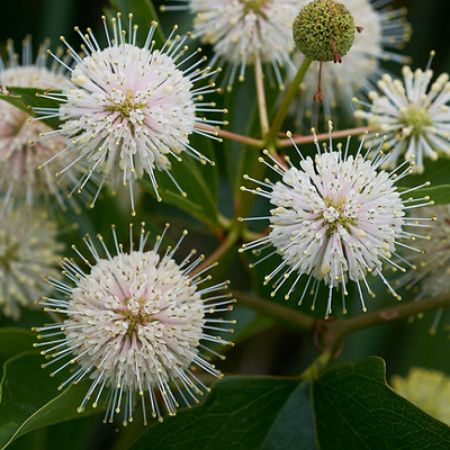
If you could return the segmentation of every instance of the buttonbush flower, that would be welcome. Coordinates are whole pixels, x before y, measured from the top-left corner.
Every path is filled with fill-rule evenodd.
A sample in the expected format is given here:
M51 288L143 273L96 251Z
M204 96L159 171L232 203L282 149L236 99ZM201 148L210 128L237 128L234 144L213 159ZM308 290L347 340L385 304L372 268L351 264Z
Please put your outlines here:
M392 379L392 385L395 391L402 396L433 417L450 426L450 379L444 373L437 371L419 368L412 368L406 377L394 376Z
M0 215L0 310L3 315L18 320L20 316L20 306L29 306L42 295L50 290L44 278L47 274L55 278L58 273L56 267L59 260L62 246L57 240L57 226L40 211L36 209L24 208L9 208Z
M302 3L296 0L171 0L172 5L162 6L162 10L176 10L189 9L194 15L194 31L201 39L203 43L213 45L215 54L210 65L221 67L227 62L229 68L224 76L229 89L237 78L244 80L246 67L258 60L271 66L276 79L281 87L283 78L279 68L291 66L290 53L294 47L294 43L292 35L292 25Z
M266 259L272 254L280 254L282 261L266 278L266 283L274 282L273 297L291 280L285 298L289 299L302 277L306 277L306 284L299 301L300 305L310 287L314 293L313 310L315 307L320 284L324 284L328 290L326 318L332 313L333 290L339 286L342 293L343 312L346 312L347 285L349 281L356 283L363 311L367 310L363 290L374 296L367 279L370 274L378 276L395 298L401 299L383 274L383 264L405 272L407 263L398 253L398 248L411 246L402 242L416 239L416 235L405 231L414 222L406 216L408 210L431 203L428 198L413 200L403 200L401 196L412 191L399 192L395 184L411 172L407 162L390 172L378 170L388 156L380 152L371 160L367 153L362 155L362 143L354 156L350 152L350 138L343 149L342 144L334 145L331 136L329 142L322 150L316 138L317 155L313 158L304 156L296 146L300 159L299 167L289 162L287 168L266 151L266 158L260 158L262 162L274 170L282 179L274 183L269 180L260 181L245 177L257 184L257 189L242 188L269 200L273 208L269 216L255 219L270 221L270 234L244 246L242 250L257 250L275 247L274 251L260 260Z
M120 14L113 19L111 29L103 17L107 46L102 49L90 29L84 34L76 28L83 42L84 57L80 55L62 38L74 60L73 68L67 67L71 74L71 86L62 93L59 114L63 123L58 133L68 139L69 144L62 154L68 154L72 161L62 172L78 161L82 161L88 167L76 186L80 192L95 172L101 175L98 190L92 202L92 207L106 181L114 188L120 184L128 185L132 212L134 214L133 184L147 174L159 200L160 200L155 172L162 171L168 175L181 193L185 195L177 180L171 174L171 158L181 160L182 153L186 153L203 163L212 162L190 145L189 138L194 133L215 138L217 131L215 126L224 122L207 119L197 114L207 112L219 112L212 103L204 103L204 95L215 91L213 83L202 85L200 81L208 79L213 74L208 67L200 68L203 59L198 59L198 49L190 52L187 45L188 37L176 35L176 26L161 49L156 49L153 39L157 24L152 23L143 47L136 45L137 25L133 25L131 13L125 29Z
M408 252L406 256L408 260L413 264L415 270L400 278L401 284L413 289L416 293L416 300L425 300L432 298L437 298L441 296L450 295L450 205L436 205L418 209L414 215L416 221L415 226L420 229L428 228L432 238L426 241L422 240L417 240L415 246L421 252ZM445 311L440 309L435 317L430 332L435 334L439 325L442 322Z
M426 157L435 160L441 155L450 157L450 112L449 108L450 96L450 87L449 76L445 73L440 75L432 85L433 72L429 65L425 70L417 69L414 73L408 65L403 68L403 82L388 75L384 75L378 83L379 92L372 91L370 94L371 104L361 103L363 110L357 111L357 117L366 119L370 125L379 128L387 137L385 148L391 151L391 156L387 163L389 167L394 167L398 159L402 157L409 161L415 162L416 171L420 173L424 171L424 162Z
M61 384L60 389L88 377L91 384L79 408L82 412L92 398L94 408L105 393L107 405L105 421L113 421L115 414L122 413L124 424L133 420L135 403L138 398L146 424L148 406L153 417L161 420L164 414L174 415L179 405L190 405L199 401L199 397L208 389L195 372L199 370L215 377L221 377L221 372L202 354L224 358L206 343L231 344L216 334L229 332L228 325L235 321L222 319L218 314L230 311L234 302L225 291L229 282L210 285L210 276L204 274L212 267L202 268L203 256L196 257L193 250L179 263L175 262L174 256L188 232L185 232L174 247L168 247L164 253L159 251L168 227L156 238L153 248L145 249L149 236L142 224L138 246L134 246L130 227L130 250L126 253L113 228L114 253L108 249L102 237L98 237L100 246L96 246L90 237L85 237L85 243L93 260L91 263L74 245L74 250L88 268L87 272L74 259L65 259L62 266L68 282L64 283L50 278L51 285L62 295L42 300L47 309L67 316L63 322L42 327L36 329L44 341L36 344L50 361L43 365L53 367L52 376L70 366L76 366L68 378Z
M352 15L356 26L360 32L356 33L354 42L350 50L346 55L342 64L326 64L323 69L321 86L324 99L323 105L325 118L337 120L334 113L337 106L343 107L348 113L353 113L354 109L352 98L359 94L368 92L380 76L381 70L380 66L383 61L404 62L409 60L397 52L409 39L411 34L411 28L405 19L406 12L405 8L397 9L385 8L387 2L380 2L368 0L341 0ZM301 86L301 100L292 111L302 122L306 114L313 123L317 122L317 116L318 106L314 104L313 99L317 90L319 63L314 61ZM295 59L297 64L301 64L303 56L299 54Z
M5 101L0 101L0 187L6 204L25 201L29 205L33 205L38 197L43 196L53 195L62 208L67 204L67 198L62 194L67 194L70 183L70 179L74 177L73 170L68 170L65 176L56 181L48 166L41 168L43 164L64 148L65 144L63 137L52 135L44 141L39 139L41 134L51 131L49 127L40 121L33 119L24 112ZM40 46L36 59L33 62L31 38L26 38L23 42L22 65L11 41L7 43L8 61L0 61L0 84L5 90L7 86L49 89L61 89L69 83L64 73L64 68L55 66L49 68L47 62L47 42ZM43 115L48 115L48 110L40 110Z

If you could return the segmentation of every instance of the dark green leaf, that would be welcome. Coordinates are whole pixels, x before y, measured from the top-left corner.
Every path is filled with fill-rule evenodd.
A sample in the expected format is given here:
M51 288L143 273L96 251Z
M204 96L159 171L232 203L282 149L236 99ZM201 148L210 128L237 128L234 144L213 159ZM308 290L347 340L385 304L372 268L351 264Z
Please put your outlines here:
M36 117L40 117L32 109L36 107L55 108L55 109L59 107L60 103L59 101L42 97L42 95L51 95L51 91L41 89L7 86L8 94L0 94L0 100L4 100L22 110L31 116ZM54 129L58 128L60 124L59 117L51 118L42 120L45 124Z
M25 112L29 114L33 113L32 112L28 106L23 102L20 96L10 94L0 93L0 100L6 101L7 102Z
M196 166L202 179L207 192L204 193L208 195L215 205L217 204L217 198L219 186L219 172L217 164L213 166L210 164L203 164L195 163ZM212 139L206 137L193 134L190 138L190 145L199 150L201 154L205 156L209 160L216 163L217 161L215 146ZM217 146L222 150L222 143Z
M36 335L28 330L17 328L0 328L0 365L2 365L10 358L21 353L33 350L33 344L36 340Z
M131 450L142 450L150 448L157 450L219 450L223 449L250 450L256 449L273 450L340 450L388 450L425 449L442 450L450 448L450 429L444 424L429 416L395 393L386 385L384 360L372 357L358 364L346 365L329 369L312 386L307 382L274 378L236 377L226 379L216 384L204 405L180 412L178 416L154 425L137 441ZM312 402L309 391L310 386L313 393Z
M80 414L76 410L88 388L87 382L67 389L59 394L56 388L61 381L59 377L51 378L46 370L41 369L42 357L34 353L23 353L10 359L4 364L1 384L0 415L0 450L5 449L7 445L21 435L36 429L98 412L89 407L84 413Z
M423 174L418 174L405 177L405 179L401 181L401 185L407 186L414 187L429 181L431 182L433 186L442 185L446 185L450 184L450 159L442 158L436 161L426 160L425 164L425 168Z
M203 223L214 225L218 224L218 219L217 200L214 192L214 186L208 185L202 175L198 166L200 164L193 160L189 156L185 156L181 162L172 160L172 164L171 173L186 194L186 197L181 194L167 175L163 173L157 174L160 195L164 201L173 205L185 211ZM149 180L145 179L142 184L149 193L154 194L154 190ZM206 167L210 170L215 170L215 167Z
M441 185L431 186L427 188L421 189L414 192L414 195L416 198L428 196L437 204L450 204L450 184L445 185Z
M310 400L310 387L308 382L302 382L297 387L293 393L288 397L286 402L280 410L269 431L266 436L261 448L265 450L312 450L316 449L313 419L313 413Z
M427 449L442 450L450 448L450 428L429 416L392 391L386 384L386 370L384 361L379 358L371 357L358 364L346 365L330 369L314 384L313 395L319 446L321 450L395 450Z
M311 432L303 434L303 426L312 427L308 398L307 385L294 380L253 377L248 378L230 377L216 384L204 405L182 412L178 416L152 426L132 448L132 450L145 450L149 449L160 450L220 450L287 449L312 449ZM276 447L278 438L283 440L283 446ZM302 446L297 446L301 440ZM286 435L282 439L281 434Z

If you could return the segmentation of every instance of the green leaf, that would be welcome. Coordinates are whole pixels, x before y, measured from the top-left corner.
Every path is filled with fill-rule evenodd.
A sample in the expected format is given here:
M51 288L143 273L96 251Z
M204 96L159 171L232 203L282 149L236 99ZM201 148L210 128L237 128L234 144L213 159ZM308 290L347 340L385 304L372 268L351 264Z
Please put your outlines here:
M90 415L99 411L89 408L81 414L76 411L88 388L89 381L73 386L58 394L57 387L62 380L57 377L53 378L49 376L48 372L41 369L42 357L34 352L20 354L8 360L3 367L3 375L0 387L0 450L4 449L18 437L36 429L80 417Z
M425 168L423 174L417 174L405 177L401 182L401 185L413 187L424 183L430 181L433 186L450 184L450 159L442 158L440 160L434 161L427 159L425 162Z
M157 11L153 4L150 0L110 0L111 6L116 10L126 16L131 12L133 15L133 22L139 26L139 31L137 37L137 43L143 45L145 41L147 33L150 27L152 21L159 22ZM165 43L166 39L163 31L160 26L156 30L154 38L157 44L157 48L160 48Z
M417 198L428 196L437 204L450 204L450 184L432 186L422 189L420 189L414 192L414 196Z
M9 94L0 94L0 100L3 100L15 106L33 117L40 117L32 109L36 107L53 108L57 109L61 102L54 100L42 97L44 95L51 95L51 93L57 91L52 91L34 88L30 88L7 86L6 89ZM55 129L59 127L60 124L59 117L40 120L51 128Z
M17 328L0 328L0 365L3 365L8 359L21 353L33 350L33 344L36 340L36 335L28 330Z
M287 450L311 450L315 448L315 439L313 421L313 413L310 401L309 384L302 381L287 399L285 403L278 413L261 447L263 450L276 450L280 449Z
M245 450L261 449L268 450L364 450L450 449L450 429L444 424L429 416L390 389L385 382L385 363L381 358L371 357L360 363L331 368L315 381L307 381L254 377L230 377L216 384L204 405L180 412L178 416L152 426L133 446L131 450L191 450Z
M218 211L216 194L214 191L214 187L207 183L203 177L198 163L188 156L184 156L181 162L172 160L171 173L180 186L186 194L186 196L182 195L170 179L165 173L157 173L157 177L159 188L159 192L163 201L171 204L185 211L198 220L203 223L214 226L218 225ZM142 186L153 195L155 194L153 187L146 177L142 182ZM215 170L215 167L206 167L210 170Z
M179 413L177 417L168 419L151 427L136 444L132 446L132 450L162 449L167 450L222 450L282 449L310 449L311 446L298 447L299 438L305 443L310 436L301 436L304 424L312 428L308 399L307 384L293 380L257 377L229 377L215 385L205 404ZM277 441L282 438L287 447L277 446ZM282 432L287 436L281 437Z
M321 450L361 450L365 449L382 450L423 449L444 450L450 448L450 428L429 416L390 389L386 383L386 368L383 359L372 357L357 364L346 365L330 369L314 384L313 393L318 441Z
M206 137L193 134L190 138L190 144L209 160L216 163L215 165L207 164L202 164L195 162L195 165L203 181L205 192L210 198L214 204L214 209L217 209L217 199L219 187L219 170L217 162L216 150L217 146L220 151L222 151L222 144L216 143L213 140Z

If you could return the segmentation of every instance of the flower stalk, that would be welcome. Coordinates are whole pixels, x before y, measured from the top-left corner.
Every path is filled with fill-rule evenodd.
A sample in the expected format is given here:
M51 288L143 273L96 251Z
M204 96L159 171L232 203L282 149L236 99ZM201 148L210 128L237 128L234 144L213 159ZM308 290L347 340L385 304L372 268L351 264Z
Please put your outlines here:
M259 54L258 54L256 58L254 67L255 71L255 80L257 95L259 115L262 135L264 136L268 133L269 129L269 121L267 107L267 103L264 84L264 77L261 60Z
M291 104L295 96L297 95L299 86L302 82L312 62L311 58L305 57L293 80L285 92L284 96L277 112L275 115L268 133L267 134L264 142L266 147L276 146L278 134L280 131Z

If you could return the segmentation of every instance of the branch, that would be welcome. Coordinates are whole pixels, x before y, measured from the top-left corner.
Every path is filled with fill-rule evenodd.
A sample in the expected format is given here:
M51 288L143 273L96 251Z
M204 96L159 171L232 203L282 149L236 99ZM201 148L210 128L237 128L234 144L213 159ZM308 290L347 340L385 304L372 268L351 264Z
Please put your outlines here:
M245 144L253 147L262 148L263 144L262 140L257 139L247 136L242 135L232 132L218 128L203 124L196 124L194 128L208 132L222 138Z
M413 301L393 307L391 307L353 318L345 320L332 322L327 325L328 330L326 332L331 334L334 342L338 343L348 335L363 329L378 325L400 320L408 317L443 308L450 307L450 296L449 297L441 298L427 300Z
M316 320L312 317L290 308L283 306L271 301L263 299L253 294L239 291L234 291L233 296L237 299L239 304L247 306L263 314L285 322L291 323L301 329L307 331L313 329Z
M450 297L427 300L414 301L359 316L351 319L334 321L326 320L319 320L295 310L261 298L253 294L238 291L234 291L233 296L238 299L238 303L249 307L263 314L274 318L284 322L288 322L302 330L314 332L316 342L323 342L319 346L324 350L331 353L335 351L346 336L361 330L374 326L400 320L423 313L443 308L450 307Z
M363 134L367 132L371 131L371 129L367 127L361 127L343 130L330 133L324 133L316 135L318 141L328 140L330 137L334 139L343 138L350 136L354 136ZM303 136L297 135L293 135L293 139L294 143L299 144L303 144L312 143L316 140L314 135ZM292 141L289 139L285 139L279 141L277 145L278 148L292 146Z

